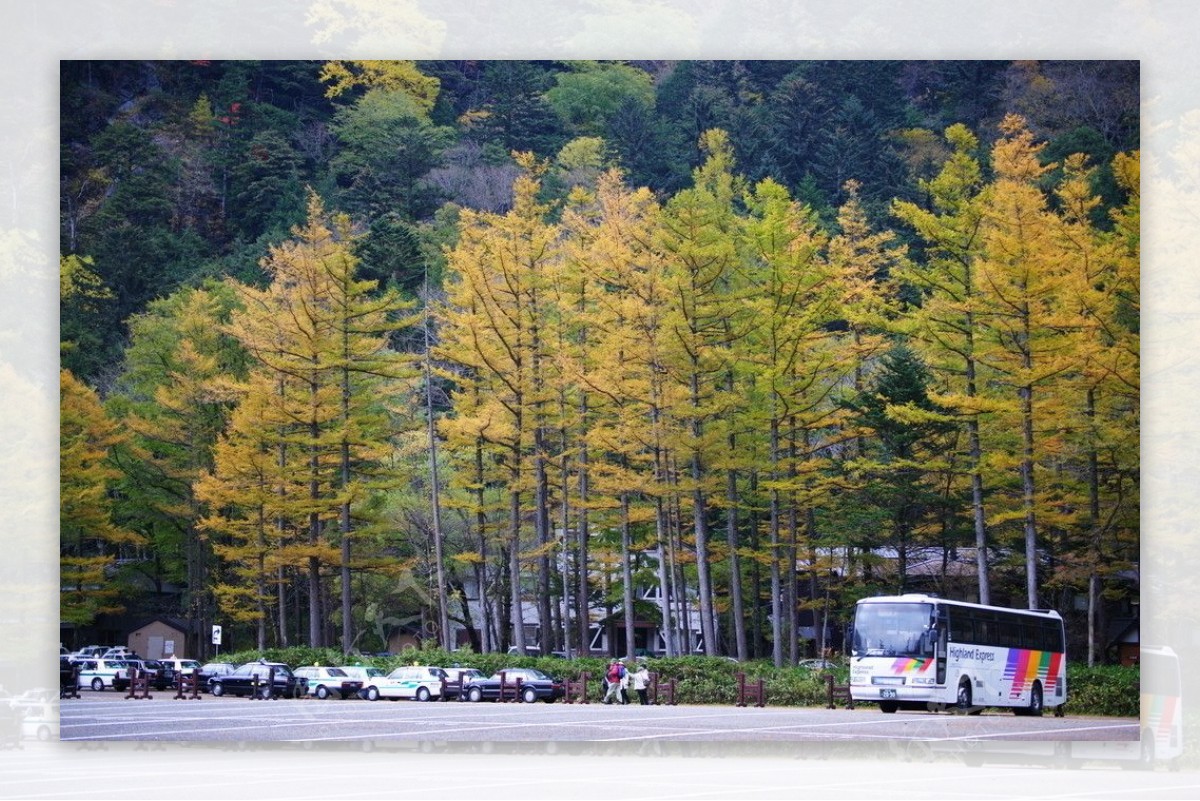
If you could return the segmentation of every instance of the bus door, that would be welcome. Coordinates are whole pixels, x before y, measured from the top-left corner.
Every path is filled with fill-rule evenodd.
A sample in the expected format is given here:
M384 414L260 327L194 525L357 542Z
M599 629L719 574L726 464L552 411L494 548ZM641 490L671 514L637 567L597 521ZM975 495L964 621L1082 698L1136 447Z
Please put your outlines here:
M936 673L936 682L938 686L944 686L946 682L947 658L947 652L950 628L946 606L940 604L935 607L931 630L932 634Z

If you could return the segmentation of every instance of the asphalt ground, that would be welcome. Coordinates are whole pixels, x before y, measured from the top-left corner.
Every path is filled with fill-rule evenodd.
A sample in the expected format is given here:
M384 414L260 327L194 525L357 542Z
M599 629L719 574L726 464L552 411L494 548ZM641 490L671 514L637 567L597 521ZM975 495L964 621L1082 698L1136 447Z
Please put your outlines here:
M353 743L365 744L399 741L470 744L528 742L649 743L653 742L838 743L869 742L949 743L983 739L1030 741L1134 741L1139 737L1137 720L1116 718L1022 717L998 710L971 717L951 713L905 712L884 715L875 706L859 706L856 710L782 707L663 706L545 703L439 702L290 699L264 700L203 696L197 700L174 700L169 693L155 693L152 699L128 699L116 693L83 692L81 698L60 701L60 740L67 741L181 741Z
M948 799L1200 799L1200 775L1187 765L1182 772L1123 770L1100 759L1073 769L1011 756L977 767L965 758L986 743L1053 754L1066 738L1106 738L1136 734L1134 720L1097 718L1018 718L1008 713L987 712L977 717L922 713L881 714L876 708L840 709L554 705L219 699L176 701L163 694L151 700L127 700L112 693L87 694L60 702L62 742L29 740L0 747L0 799L217 799L436 799L684 801L723 799L868 799L917 797L929 801Z
M979 716L901 712L885 716L875 707L848 709L628 706L306 700L254 701L234 698L178 700L163 692L148 700L131 700L114 693L88 693L59 702L61 741L26 740L0 744L0 799L207 799L220 798L289 799L503 799L705 801L716 799L873 799L915 796L925 799L1200 799L1200 775L1186 762L1181 772L1121 770L1131 764L1096 759L1068 768L1051 758L1063 747L1136 747L1137 722L1130 719L1067 717L1022 718L992 709ZM970 757L991 753L998 758L980 763Z

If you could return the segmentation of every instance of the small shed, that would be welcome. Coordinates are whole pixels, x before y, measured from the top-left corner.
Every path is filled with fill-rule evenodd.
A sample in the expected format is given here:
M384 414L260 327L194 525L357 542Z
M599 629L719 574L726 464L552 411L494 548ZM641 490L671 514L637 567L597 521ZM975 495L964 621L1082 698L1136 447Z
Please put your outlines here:
M188 657L185 651L187 626L183 621L165 617L155 617L130 632L127 639L127 646L136 653L147 659L182 658Z
M1126 667L1138 665L1140 661L1140 624L1137 618L1131 619L1117 619L1112 622L1111 629L1116 632L1109 642L1108 649L1111 654L1115 650L1116 662Z
M419 649L424 639L421 634L419 628L415 626L400 626L391 632L387 639L386 646L388 653L397 654L406 649Z

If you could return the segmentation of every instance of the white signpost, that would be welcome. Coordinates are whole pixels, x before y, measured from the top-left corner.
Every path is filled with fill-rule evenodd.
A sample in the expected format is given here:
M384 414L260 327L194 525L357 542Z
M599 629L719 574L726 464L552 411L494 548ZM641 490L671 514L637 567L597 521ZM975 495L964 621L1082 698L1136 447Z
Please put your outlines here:
M217 646L216 651L219 655L219 649L222 642L222 626L218 625L212 625L212 644Z

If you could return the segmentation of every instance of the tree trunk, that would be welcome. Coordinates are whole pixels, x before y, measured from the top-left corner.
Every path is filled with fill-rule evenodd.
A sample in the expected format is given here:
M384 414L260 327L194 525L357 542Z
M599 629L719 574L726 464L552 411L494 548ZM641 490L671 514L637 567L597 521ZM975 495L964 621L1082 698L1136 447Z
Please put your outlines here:
M777 483L779 479L779 423L777 418L772 417L770 424L770 454L772 487L770 493L769 523L772 636L772 656L775 667L782 667L784 662L783 613L783 605L780 566L780 538L781 510L780 493Z
M437 441L434 418L430 343L429 319L424 324L425 354L425 395L426 407L432 525L437 591L439 640L441 647L447 651L451 650L447 587L444 571L444 547L440 508L440 487L438 469L438 456ZM426 276L426 293L428 298L428 276Z
M690 468L693 485L692 490L693 523L694 529L701 626L705 655L716 656L716 631L713 624L713 596L708 566L708 527L706 501L702 484L704 474L701 455L702 426L698 418L700 402L698 365L693 362L693 372L690 379L691 403L693 418L690 423L690 430L693 440Z
M621 533L624 619L624 625L626 640L626 657L632 660L635 656L635 615L633 578L631 549L630 506L629 496L627 492L621 492Z
M589 514L587 506L589 499L589 458L587 445L581 445L578 485L579 498L578 521L578 559L576 567L576 596L575 603L581 655L588 655L591 639L589 591ZM581 420L586 421L587 405L586 400L581 400Z
M971 469L972 506L976 553L976 563L979 599L979 604L990 604L990 590L986 524L985 519L983 482L981 470L982 451L979 422L976 416L972 416L967 423L969 454ZM968 397L973 398L977 395L976 380L976 367L973 355L973 317L968 313L966 331L968 355L965 363L966 393Z
M1037 546L1035 505L1036 501L1034 475L1034 437L1032 387L1024 386L1019 391L1021 404L1023 449L1020 470L1023 494L1028 607L1032 609L1038 608L1037 555Z
M526 645L525 640L524 621L520 565L520 524L521 512L519 491L512 489L510 495L509 564L511 609L514 643L519 653L524 654ZM514 473L511 486L516 487L520 477Z

